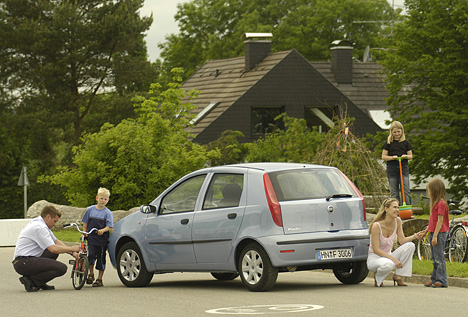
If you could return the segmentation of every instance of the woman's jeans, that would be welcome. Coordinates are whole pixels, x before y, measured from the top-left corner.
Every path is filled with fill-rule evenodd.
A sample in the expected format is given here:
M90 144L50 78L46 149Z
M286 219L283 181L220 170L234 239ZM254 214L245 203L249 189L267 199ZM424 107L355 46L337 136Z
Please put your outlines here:
M389 183L392 198L397 198L399 201L401 207L403 201L400 199L401 185L401 179L399 165L387 165L387 175ZM411 205L410 183L409 178L409 169L408 165L402 165L403 180L403 184L404 188L405 196L404 195L406 205Z
M431 277L431 281L433 284L437 282L444 286L448 286L445 257L444 252L446 243L448 236L448 232L439 232L437 239L438 243L436 247L432 245L432 239L434 234L435 233L431 232L429 237L431 242L431 250L433 265L433 269Z

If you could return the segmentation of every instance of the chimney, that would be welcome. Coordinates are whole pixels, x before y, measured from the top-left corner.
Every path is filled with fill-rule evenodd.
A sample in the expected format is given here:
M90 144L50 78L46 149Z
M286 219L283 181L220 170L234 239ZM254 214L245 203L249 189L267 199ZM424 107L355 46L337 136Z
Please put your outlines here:
M336 40L332 42L333 47L331 47L331 54L332 70L334 74L336 80L338 84L352 84L352 76L353 60L352 56L353 52L353 43L348 40Z
M245 71L247 72L254 68L257 64L263 60L271 51L271 38L273 37L272 33L245 33L244 36L246 40L244 41L245 47Z

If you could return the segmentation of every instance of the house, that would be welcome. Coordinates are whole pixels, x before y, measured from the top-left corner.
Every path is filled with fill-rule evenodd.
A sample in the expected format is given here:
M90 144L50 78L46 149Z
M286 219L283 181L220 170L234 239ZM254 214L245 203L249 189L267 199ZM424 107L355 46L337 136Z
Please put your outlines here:
M348 116L356 118L353 134L362 135L382 130L371 117L371 111L385 108L383 78L376 76L380 68L352 61L352 47L345 42L340 42L332 48L332 61L311 63L295 50L271 53L271 34L246 33L245 48L245 56L219 60L209 60L182 84L185 90L196 89L202 92L192 103L197 106L194 125L190 130L194 136L194 141L205 144L218 139L224 130L240 130L245 136L240 142L252 142L266 133L282 127L280 123L274 121L275 117L284 112L290 117L305 118L310 126L317 126L320 131L327 131L333 124L333 116L347 111Z

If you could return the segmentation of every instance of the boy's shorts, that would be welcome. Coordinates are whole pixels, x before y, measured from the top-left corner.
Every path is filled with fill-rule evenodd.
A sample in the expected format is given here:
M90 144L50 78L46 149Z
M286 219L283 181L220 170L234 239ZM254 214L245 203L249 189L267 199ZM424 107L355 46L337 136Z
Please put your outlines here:
M106 254L107 246L102 246L88 245L88 255L89 265L94 265L94 264L97 259L97 262L95 268L98 270L104 271L105 270L106 262Z

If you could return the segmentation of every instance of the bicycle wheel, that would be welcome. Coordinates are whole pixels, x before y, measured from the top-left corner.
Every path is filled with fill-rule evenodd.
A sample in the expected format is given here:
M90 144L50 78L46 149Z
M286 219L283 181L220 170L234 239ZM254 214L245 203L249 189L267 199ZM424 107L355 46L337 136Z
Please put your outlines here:
M78 265L73 265L72 276L72 284L75 290L80 290L84 285L86 281L88 274L88 270L89 264L87 256L85 254L81 254L78 259Z
M467 249L468 239L467 234L465 228L461 225L455 225L450 232L449 260L452 262L454 261L459 262L465 262L467 258Z
M430 232L427 232L427 233L423 239L417 241L417 251L418 259L421 260L431 260L431 242L429 236ZM426 230L428 226L426 225L420 230Z

